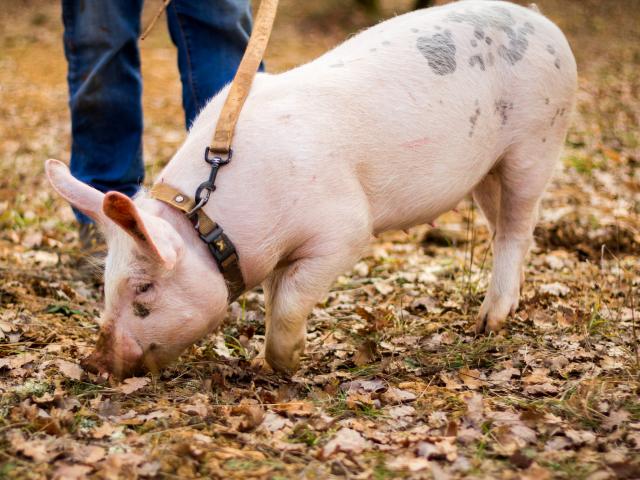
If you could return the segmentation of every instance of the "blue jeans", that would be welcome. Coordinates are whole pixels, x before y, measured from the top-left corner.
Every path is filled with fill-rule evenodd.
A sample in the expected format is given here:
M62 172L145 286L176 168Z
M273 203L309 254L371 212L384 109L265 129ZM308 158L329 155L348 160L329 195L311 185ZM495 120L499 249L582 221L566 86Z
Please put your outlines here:
M135 194L143 180L142 140L143 124L141 99L142 83L140 72L140 58L137 42L141 27L140 20L143 0L63 0L64 48L68 64L68 77L72 130L71 172L76 178L104 192L116 190L130 196ZM251 17L249 0L173 0L166 9L170 36L178 51L178 66L182 83L182 101L185 113L185 122L188 127L207 101L232 79L245 49L251 29ZM81 223L91 222L89 218L76 211L76 216Z

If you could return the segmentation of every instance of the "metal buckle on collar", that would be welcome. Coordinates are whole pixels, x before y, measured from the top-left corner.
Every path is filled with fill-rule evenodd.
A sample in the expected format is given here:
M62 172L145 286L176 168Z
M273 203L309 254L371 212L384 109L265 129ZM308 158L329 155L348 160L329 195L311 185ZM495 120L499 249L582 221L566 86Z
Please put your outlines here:
M223 230L220 226L216 226L216 228L206 235L200 234L200 238L206 243L211 253L216 260L221 270L225 261L233 255L237 253L235 247L229 240L228 237L224 234Z
M211 169L208 180L199 185L195 193L195 205L193 209L186 214L190 219L209 201L211 194L216 190L215 181L220 167L229 164L232 158L233 152L230 148L226 158L225 158L213 152L210 147L206 147L204 157L205 162L211 165Z

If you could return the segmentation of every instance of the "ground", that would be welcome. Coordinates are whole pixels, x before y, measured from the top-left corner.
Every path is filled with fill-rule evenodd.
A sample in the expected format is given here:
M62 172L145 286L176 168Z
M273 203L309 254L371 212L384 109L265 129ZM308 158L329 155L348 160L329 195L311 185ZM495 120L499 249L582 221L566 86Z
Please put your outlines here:
M314 310L309 322L308 347L300 372L288 379L253 373L248 366L264 338L262 292L253 290L232 306L223 329L187 351L177 364L158 375L131 379L122 384L85 373L77 364L95 343L101 288L83 280L75 267L80 256L72 213L44 181L43 161L50 156L68 160L69 130L59 2L3 1L0 26L0 477L17 478L327 478L566 478L575 479L640 478L640 361L638 356L640 252L640 6L636 0L539 0L538 5L566 31L580 64L579 104L561 163L543 202L536 242L528 261L521 307L501 335L474 337L474 320L487 285L491 255L485 223L469 199L437 222L437 228L423 227L382 236L358 265L337 280L328 298ZM345 1L299 2L284 0L267 60L268 69L279 72L316 56L353 32L377 21ZM162 22L142 45L145 86L145 152L150 180L185 137L174 53ZM380 15L388 18L411 2L386 0ZM160 4L148 1L146 20Z

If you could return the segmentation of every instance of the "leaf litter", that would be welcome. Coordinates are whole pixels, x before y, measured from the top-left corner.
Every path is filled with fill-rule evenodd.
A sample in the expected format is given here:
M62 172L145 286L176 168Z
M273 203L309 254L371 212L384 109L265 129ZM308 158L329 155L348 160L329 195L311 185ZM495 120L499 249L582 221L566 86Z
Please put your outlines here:
M520 308L503 333L475 338L472 325L487 284L491 256L488 233L476 209L468 200L438 221L439 226L382 235L353 270L340 277L325 301L312 312L302 369L289 379L252 372L249 362L264 342L264 300L258 289L229 308L229 320L221 330L188 350L178 363L159 375L127 379L121 383L83 371L78 362L95 343L102 291L77 274L78 243L70 210L47 187L41 171L44 150L54 156L68 150L69 126L57 4L9 11L14 19L0 35L3 41L0 146L0 476L11 478L328 478L595 478L640 478L639 325L640 138L638 132L640 77L636 5L622 0L618 9L593 1L571 3L540 0L541 9L568 31L582 69L578 109L561 165L543 202ZM171 156L185 135L172 119L182 117L171 46L159 28L143 47L146 111L150 119L144 141L151 175ZM276 29L268 63L280 70L317 55L344 37L343 7L321 2L300 7L283 1L281 26ZM292 21L295 9L304 9L308 23ZM349 20L363 26L371 20L357 14ZM14 65L36 65L37 69L15 70ZM597 30L586 17L603 20Z

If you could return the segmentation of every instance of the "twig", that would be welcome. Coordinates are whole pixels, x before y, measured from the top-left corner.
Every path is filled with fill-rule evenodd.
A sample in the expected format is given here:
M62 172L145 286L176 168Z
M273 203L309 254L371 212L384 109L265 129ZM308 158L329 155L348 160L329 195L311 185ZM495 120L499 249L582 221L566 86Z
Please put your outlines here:
M634 346L636 361L636 366L640 368L640 356L638 340L638 336L636 327L635 314L635 305L633 291L633 284L630 284L630 296L629 294L631 304L632 330L632 334L634 342Z

